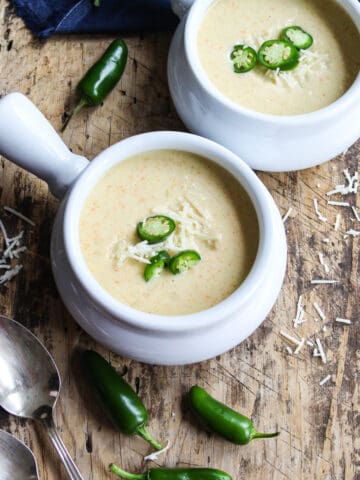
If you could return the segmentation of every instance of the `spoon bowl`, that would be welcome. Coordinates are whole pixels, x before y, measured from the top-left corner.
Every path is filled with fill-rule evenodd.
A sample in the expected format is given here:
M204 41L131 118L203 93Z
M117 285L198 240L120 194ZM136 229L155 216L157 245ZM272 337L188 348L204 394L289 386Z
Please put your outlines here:
M27 329L17 322L4 316L0 316L0 369L2 373L0 377L0 405L11 414L21 417L33 419L42 423L63 463L68 475L71 480L83 480L81 476L58 434L53 419L53 409L55 405L60 391L61 383L59 372L50 354L38 339Z
M36 461L34 456L30 449L22 442L12 435L0 429L0 480L38 480L38 473Z

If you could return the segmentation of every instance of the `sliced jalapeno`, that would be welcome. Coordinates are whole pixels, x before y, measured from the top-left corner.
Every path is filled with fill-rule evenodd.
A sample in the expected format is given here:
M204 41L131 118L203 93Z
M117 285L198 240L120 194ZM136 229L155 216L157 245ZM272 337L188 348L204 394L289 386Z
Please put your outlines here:
M267 68L274 70L278 69L283 70L290 70L296 67L299 62L299 51L292 43L282 40L268 40L263 43L260 48L258 54L258 59L261 64Z
M190 269L198 263L201 259L199 253L193 250L186 250L181 252L175 256L170 260L169 268L173 274L177 274L182 273Z
M159 276L162 272L169 264L171 257L165 250L159 252L154 256L150 260L151 264L146 265L144 272L144 277L147 282Z
M281 39L290 43L294 45L298 49L304 50L309 48L313 43L313 37L308 33L298 26L291 26L282 30L280 37Z
M146 282L158 277L166 267L164 260L159 260L159 261L149 264L147 264L144 270L144 278Z
M147 218L141 222L138 223L137 227L137 231L139 236L141 240L147 240L151 244L158 243L166 239L175 229L175 222L170 218L166 216L162 215L156 215Z
M160 251L154 256L150 258L151 263L156 263L159 261L164 261L165 265L167 266L169 263L171 258L167 251L163 250L161 251Z
M234 72L239 73L246 73L254 68L257 62L257 54L255 50L251 47L243 45L235 45L231 53L230 57L232 61L233 65Z

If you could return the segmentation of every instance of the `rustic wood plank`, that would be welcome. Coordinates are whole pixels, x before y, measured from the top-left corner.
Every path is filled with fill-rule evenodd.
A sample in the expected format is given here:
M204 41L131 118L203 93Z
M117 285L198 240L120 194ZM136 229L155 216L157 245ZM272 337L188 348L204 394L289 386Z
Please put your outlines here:
M56 421L64 441L86 479L108 479L107 464L114 460L133 472L144 469L143 456L150 450L141 439L119 435L85 396L73 355L79 347L93 347L110 359L119 370L127 369L126 377L139 391L150 411L150 431L164 441L170 440L172 448L159 460L159 464L176 465L212 466L228 470L236 480L277 479L359 480L359 348L359 239L343 238L343 233L355 225L343 210L340 232L333 231L336 207L325 208L324 193L342 178L342 169L347 165L352 173L359 170L360 147L359 143L337 159L322 166L298 173L280 174L259 174L284 214L290 205L294 209L286 224L289 244L289 261L285 284L276 305L262 326L248 339L230 352L212 360L191 366L166 368L141 364L110 353L97 344L80 329L63 307L52 279L49 258L50 231L58 203L49 193L44 183L1 158L0 182L1 205L13 206L36 221L34 229L1 210L0 215L12 234L24 228L29 251L24 257L24 271L5 286L0 287L1 313L10 315L31 329L51 351L61 372L63 383L61 396L56 409ZM166 82L166 59L170 35L154 34L128 37L130 60L123 79L101 108L85 111L72 121L63 137L73 151L92 158L103 149L120 139L136 133L159 129L183 129L172 107ZM33 39L5 0L0 0L0 95L16 90L27 94L59 130L63 113L74 104L74 86L110 41L109 37L62 37L43 42ZM182 398L193 383L202 384L221 400L253 417L259 428L271 431L275 426L283 432L277 440L258 440L245 447L236 447L202 432L194 422ZM44 433L30 422L14 418L0 410L0 426L26 441L38 459L41 479L52 480L65 477ZM305 346L298 356L289 356L279 333L281 329L293 334L292 322L299 294L304 296L308 320L296 333L322 339L329 361L325 366ZM322 274L317 252L323 252L334 277L341 280L339 285L314 286L308 281ZM327 314L326 333L311 305L316 300ZM321 199L320 207L330 219L321 224L314 213L313 198ZM336 316L354 319L351 327L333 323ZM320 388L318 382L329 373L334 379ZM330 245L322 242L324 237L330 238Z

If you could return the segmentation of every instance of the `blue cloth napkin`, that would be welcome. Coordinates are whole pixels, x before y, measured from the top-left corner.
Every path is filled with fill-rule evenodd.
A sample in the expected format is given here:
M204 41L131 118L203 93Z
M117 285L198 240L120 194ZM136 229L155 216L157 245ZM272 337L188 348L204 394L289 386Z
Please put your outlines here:
M93 0L13 0L16 12L25 22L28 28L36 35L41 38L46 38L53 34L86 33L102 33L109 32L114 33L168 30L174 29L178 21L171 9L169 0L100 0L100 6L95 8Z

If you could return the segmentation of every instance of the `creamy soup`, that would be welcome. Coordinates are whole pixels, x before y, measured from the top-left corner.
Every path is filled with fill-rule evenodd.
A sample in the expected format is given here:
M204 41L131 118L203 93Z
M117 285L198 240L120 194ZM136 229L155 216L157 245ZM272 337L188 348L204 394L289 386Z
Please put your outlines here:
M99 284L116 299L141 311L163 315L188 314L206 309L220 302L233 293L249 273L257 252L258 242L258 226L256 214L250 199L232 175L212 162L194 154L172 150L146 152L123 161L108 171L92 189L81 212L79 231L82 252L88 267ZM182 225L189 225L189 231L197 231L198 225L204 225L197 237L187 237L181 232L174 231L185 247L195 248L201 254L201 262L186 272L176 275L167 270L149 282L144 281L144 263L133 258L121 258L121 253L128 252L130 245L134 246L140 241L136 234L136 224L155 212L176 216L175 220L185 218L184 223L177 223L177 230ZM191 226L192 218L197 223Z
M360 68L360 39L358 30L344 9L331 0L217 0L209 8L198 31L198 53L204 70L215 87L234 102L244 107L260 112L281 115L291 115L307 113L325 107L342 96L355 80ZM235 74L229 56L234 45L241 44L252 46L256 51L264 41L278 38L282 29L293 25L300 26L312 35L314 42L310 48L300 52L300 65L293 70L286 72L276 72L257 65L251 72Z

